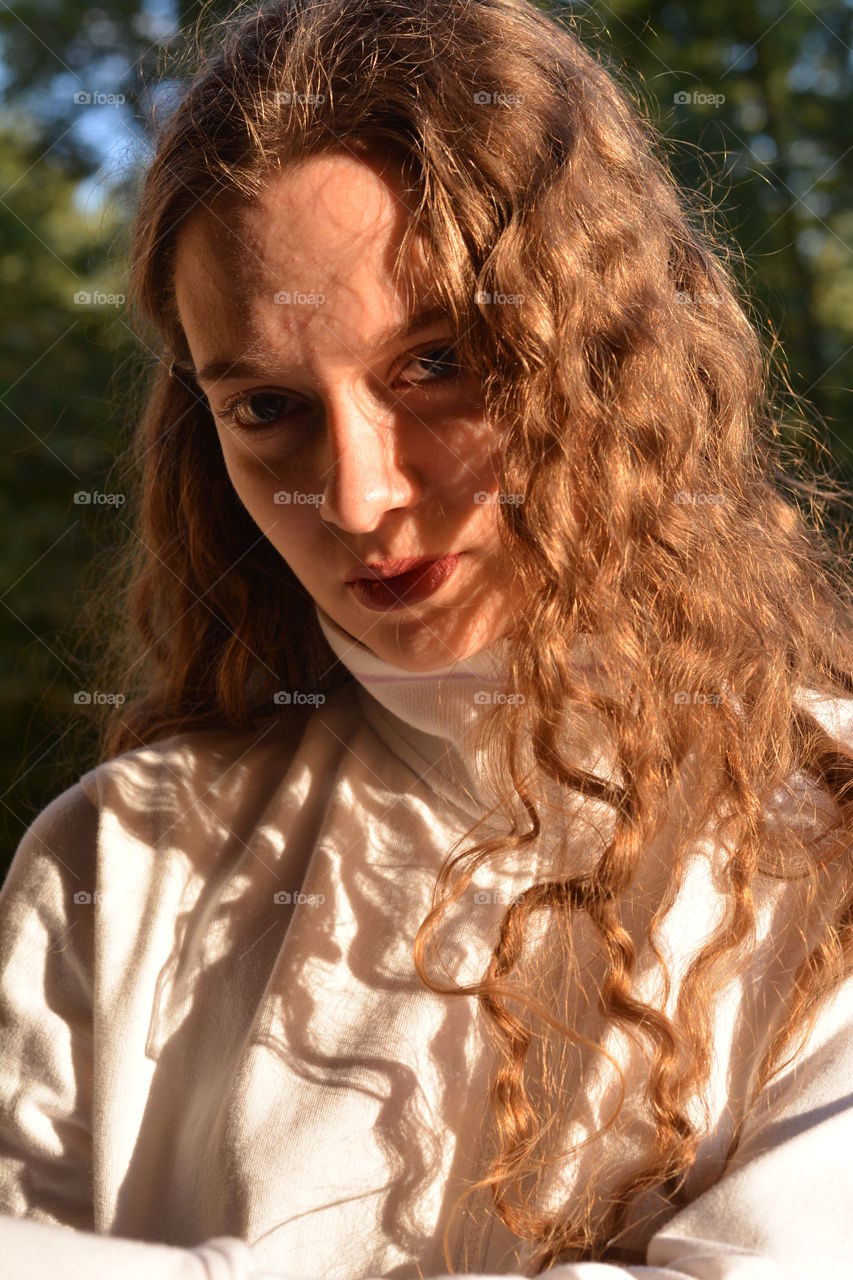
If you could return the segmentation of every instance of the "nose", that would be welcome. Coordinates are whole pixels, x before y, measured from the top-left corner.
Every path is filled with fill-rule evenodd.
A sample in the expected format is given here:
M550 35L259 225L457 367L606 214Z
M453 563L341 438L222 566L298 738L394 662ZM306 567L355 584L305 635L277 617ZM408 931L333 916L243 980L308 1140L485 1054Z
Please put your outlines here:
M327 427L317 486L325 498L319 509L322 520L349 532L370 532L380 525L387 512L416 507L421 500L422 488L403 452L412 445L412 436L404 429L406 416L399 406L381 405L348 389L327 402Z

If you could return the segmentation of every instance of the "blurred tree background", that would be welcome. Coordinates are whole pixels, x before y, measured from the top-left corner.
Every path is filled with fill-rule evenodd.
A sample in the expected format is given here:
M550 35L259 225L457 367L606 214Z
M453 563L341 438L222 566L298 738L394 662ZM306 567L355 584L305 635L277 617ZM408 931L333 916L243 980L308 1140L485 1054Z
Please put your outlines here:
M131 432L140 373L147 357L131 336L123 303L127 233L140 174L150 152L152 112L165 110L173 90L168 61L187 25L232 11L233 3L177 4L170 0L122 0L97 6L74 0L17 0L12 8L0 2L0 383L3 483L3 673L1 878L26 826L40 809L93 764L94 738L78 695L83 692L77 628L81 577L129 533L119 497L80 505L78 492L110 494L109 469ZM739 247L756 320L779 338L793 389L807 404L834 471L846 484L853 483L853 255L853 0L666 0L630 0L572 5L541 0L541 7L571 15L578 34L620 78L674 147L669 160L680 183L714 206L720 226Z

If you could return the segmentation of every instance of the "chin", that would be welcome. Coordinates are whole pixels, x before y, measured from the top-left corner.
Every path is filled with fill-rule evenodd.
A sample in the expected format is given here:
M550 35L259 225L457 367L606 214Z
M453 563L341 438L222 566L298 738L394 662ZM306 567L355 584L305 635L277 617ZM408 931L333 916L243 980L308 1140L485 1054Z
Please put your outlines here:
M485 647L487 642L466 634L446 635L434 634L421 626L420 634L413 636L410 644L406 642L405 631L401 632L401 643L396 645L393 634L383 646L382 657L391 664L414 673L425 673L469 658ZM363 642L371 647L372 636ZM439 628L432 628L437 633Z

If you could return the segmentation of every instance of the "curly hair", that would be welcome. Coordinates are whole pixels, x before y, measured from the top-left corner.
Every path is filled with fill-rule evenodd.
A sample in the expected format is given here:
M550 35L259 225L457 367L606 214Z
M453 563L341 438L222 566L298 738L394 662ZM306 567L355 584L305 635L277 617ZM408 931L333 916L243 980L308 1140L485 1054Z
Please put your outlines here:
M853 693L853 623L843 556L823 526L819 480L788 478L770 347L749 315L730 255L695 193L682 193L667 164L664 142L632 95L566 23L522 0L279 0L196 29L184 53L188 72L164 122L140 190L131 251L131 290L140 338L151 355L144 402L127 457L136 525L108 580L112 618L104 661L137 682L125 706L103 708L101 759L188 728L253 728L284 676L296 687L331 690L349 678L320 633L311 599L237 499L212 439L213 415L195 380L174 297L175 240L187 216L220 200L252 201L287 163L331 152L396 155L414 202L400 264L412 237L421 236L435 290L459 333L459 360L480 376L487 419L500 425L500 489L524 500L499 506L500 532L528 601L509 631L507 686L523 696L490 707L481 733L508 830L444 860L413 954L420 981L446 996L475 994L498 1054L490 1089L492 1147L484 1176L469 1188L528 1247L537 1272L557 1261L610 1258L647 1193L677 1206L710 1118L699 1109L713 1069L713 1000L757 955L759 905L771 891L791 906L781 1012L756 1031L750 1096L743 1101L726 1159L735 1153L743 1120L768 1082L802 1051L820 1007L851 971L853 879L849 849L853 752L820 721L819 702ZM483 862L510 853L521 864L545 834L538 784L568 802L606 816L582 859L565 857L508 904L487 971L476 985L444 984L430 969L440 920ZM642 1086L578 1143L565 1145L572 1105L582 1106L577 1049L620 1067L608 1046L622 1033L645 1050ZM693 953L664 957L665 918L711 828L724 854L717 869L727 911ZM596 1159L579 1197L545 1203L546 1173L615 1126L626 1108L647 1125L640 1161ZM583 716L601 727L611 750L612 776L603 778L571 755ZM598 946L595 972L578 973L574 945L585 928ZM664 878L643 898L639 871L656 848ZM523 306L483 306L482 292L523 295ZM641 954L628 926L641 908L647 926ZM658 967L658 988L640 990L644 963ZM760 954L768 965L784 941L775 932ZM577 661L581 641L594 645L594 668ZM689 766L690 798L671 820ZM584 1017L568 1002L588 990Z

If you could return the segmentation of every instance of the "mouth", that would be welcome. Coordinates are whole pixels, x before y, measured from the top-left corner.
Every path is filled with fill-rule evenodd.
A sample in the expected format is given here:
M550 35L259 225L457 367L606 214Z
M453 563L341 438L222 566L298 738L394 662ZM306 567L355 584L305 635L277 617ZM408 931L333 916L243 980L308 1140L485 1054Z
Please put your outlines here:
M362 565L348 573L345 579L347 583L358 580L383 580L404 575L434 563L444 557L438 557L423 556L375 561L369 564Z
M346 581L360 602L373 610L382 611L416 604L437 592L454 571L463 553L452 553L439 558L420 557L407 560L378 562L351 572ZM397 568L403 566L402 572Z

